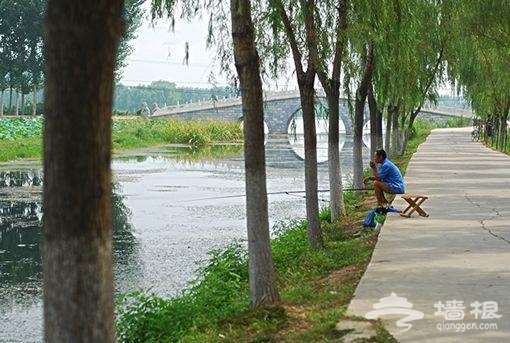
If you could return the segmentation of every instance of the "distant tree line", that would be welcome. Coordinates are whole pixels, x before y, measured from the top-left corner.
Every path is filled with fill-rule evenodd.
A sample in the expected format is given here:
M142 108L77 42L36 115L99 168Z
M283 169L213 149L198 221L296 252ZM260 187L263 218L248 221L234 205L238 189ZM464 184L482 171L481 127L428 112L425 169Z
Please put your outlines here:
M141 104L146 101L150 108L153 103L157 103L160 108L166 104L168 106L206 100L215 100L236 95L236 90L231 87L195 88L181 87L177 87L175 83L164 81L155 81L148 85L127 86L120 84L115 87L114 104L114 110L118 111L134 113L141 109Z
M44 84L44 57L42 31L42 26L47 0L20 0L14 1L0 0L0 117L4 114L40 114L42 110L42 104L35 106L42 98L41 90ZM122 69L125 65L125 60L133 49L129 44L134 37L136 29L140 26L143 13L141 6L144 0L126 0L123 7L123 15L125 30L119 42L115 70L115 79L120 79ZM27 95L31 95L31 99L27 101Z
M43 77L42 20L46 4L44 0L22 0L18 1L0 1L0 115L3 115L5 91L9 89L8 100L8 111L18 113L20 107L25 109L25 96L30 93L37 94L37 89L42 85ZM13 93L21 95L16 97L16 102L13 106Z

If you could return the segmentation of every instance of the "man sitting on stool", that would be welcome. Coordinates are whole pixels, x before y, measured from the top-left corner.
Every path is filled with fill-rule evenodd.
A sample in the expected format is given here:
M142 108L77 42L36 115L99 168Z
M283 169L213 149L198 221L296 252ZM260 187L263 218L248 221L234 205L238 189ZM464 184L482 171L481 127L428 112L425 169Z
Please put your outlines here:
M370 162L370 167L374 175L363 179L364 184L367 184L370 180L374 181L374 189L378 204L378 207L388 207L388 203L384 195L384 192L391 194L405 194L405 187L402 175L397 166L388 159L385 151L381 149L375 152L374 160ZM381 163L379 171L377 171L376 164Z

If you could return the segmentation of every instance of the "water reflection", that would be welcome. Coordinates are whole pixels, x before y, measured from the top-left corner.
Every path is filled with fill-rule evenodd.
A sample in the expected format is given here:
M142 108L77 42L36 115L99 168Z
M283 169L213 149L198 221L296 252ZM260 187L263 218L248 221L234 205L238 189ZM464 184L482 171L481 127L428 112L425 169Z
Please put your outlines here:
M36 187L42 185L42 174L40 170L30 170L28 171L0 171L0 187Z
M0 342L7 338L2 335L6 333L13 334L7 339L16 341L21 333L16 333L16 327L22 323L26 324L27 318L35 318L40 319L42 292L42 264L41 251L42 229L41 174L41 170L19 171L0 172L2 183L13 189L3 195L0 204L0 314L5 318L0 325ZM137 243L130 220L131 213L124 203L124 197L120 195L119 185L114 185L114 191L112 196L113 210L113 247L114 267L116 276L121 275L127 279L135 278L140 274L137 253ZM43 323L39 320L28 325L39 328ZM12 193L17 189L19 190L17 194ZM27 335L35 334L28 331ZM25 194L29 190L29 197ZM7 324L7 328L2 327Z
M41 202L31 202L27 203L7 201L0 201L0 274L2 282L0 289L4 289L12 287L18 287L25 284L29 285L29 290L33 292L34 282L40 280L42 271L41 262L41 256L39 247L41 227L41 211L42 207Z
M130 279L140 275L140 267L139 260L137 255L138 251L138 242L134 234L134 228L130 220L131 220L132 213L128 207L124 204L125 196L120 195L121 189L120 185L114 182L112 196L112 211L113 233L113 254L115 273L117 275L123 274L125 277Z
M295 134L302 135L304 132L304 127L303 118L301 110L296 113L289 123L288 130L288 134L292 135ZM321 113L316 113L315 125L316 127L316 132L318 135L327 134L329 129L329 120L325 113L319 114ZM339 122L339 134L345 134L346 130L345 125L342 119L340 117Z
M0 272L2 283L0 289L12 285L19 286L26 282L31 282L41 278L42 267L40 245L42 234L42 201L25 202L13 201L0 201ZM118 194L119 184L114 184L112 197L113 209L112 213L113 225L113 247L115 262L126 265L134 260L133 256L136 252L136 241L130 221L131 211L123 204L124 197Z
M322 163L328 161L328 134L318 134L317 137L317 162ZM299 135L288 135L289 143L297 156L303 160L305 159L304 140L304 135ZM346 141L346 137L344 133L339 136L339 150L342 151Z
M366 147L370 149L371 141L370 128L370 124L371 126L370 120L368 120L363 127L363 137L362 135L363 142ZM386 122L383 118L382 124L382 128L383 142L385 141L386 131ZM377 147L380 148L384 148L382 147Z
M304 127L302 113L298 113L291 121L289 124L288 133L288 142L299 159L303 160L305 159L304 144ZM317 146L317 162L322 163L328 161L328 135L329 123L327 118L320 118L316 118ZM345 130L345 126L341 118L339 121L339 150L342 151L346 140Z

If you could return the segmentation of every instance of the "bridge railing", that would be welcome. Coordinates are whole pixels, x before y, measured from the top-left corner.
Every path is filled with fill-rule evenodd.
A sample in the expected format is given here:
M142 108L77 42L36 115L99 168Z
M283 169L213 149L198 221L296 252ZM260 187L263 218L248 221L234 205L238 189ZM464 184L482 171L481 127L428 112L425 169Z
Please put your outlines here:
M174 105L161 107L153 116L157 116L183 113L204 110L214 108L220 108L232 106L236 106L241 104L241 96L236 96L234 97L227 97L216 99L212 99L201 101ZM299 98L299 90L287 90L285 91L272 91L264 92L264 101L282 100L292 98ZM317 96L321 97L325 97L325 92L321 89L316 89Z
M222 108L241 105L241 96L233 96L231 97L227 97L187 103L162 107L153 114L154 117L186 113L215 108ZM446 101L440 102L438 106L428 103L424 104L422 111L429 113L441 114L449 116L459 116L472 117L473 114L470 108L463 108L460 106L448 106L444 104ZM284 100L291 98L299 98L299 90L287 90L285 91L272 91L264 92L264 101ZM318 88L316 91L318 97L325 97L325 93L322 88ZM451 98L457 102L451 104L461 103L456 99Z

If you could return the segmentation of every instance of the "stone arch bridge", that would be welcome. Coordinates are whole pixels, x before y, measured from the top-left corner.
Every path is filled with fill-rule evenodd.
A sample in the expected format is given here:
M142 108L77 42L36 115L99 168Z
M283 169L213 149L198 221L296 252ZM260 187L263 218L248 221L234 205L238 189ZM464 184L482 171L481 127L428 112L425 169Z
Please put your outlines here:
M153 118L176 118L184 120L214 120L241 121L243 116L240 96L239 97L208 101L171 106L161 108L153 114ZM298 91L286 91L282 92L269 92L264 94L264 117L270 133L287 133L289 125L296 113L300 112L301 107L299 93ZM463 116L469 118L473 115L471 110L456 107L440 106L433 108L430 107L422 109L420 116L436 121L444 121L450 117L456 117ZM352 120L349 114L348 102L348 98L340 98L340 115L345 127L346 134L352 134ZM317 96L318 102L324 106L328 106L326 100L324 93L318 92ZM368 119L368 106L365 107L365 123Z

